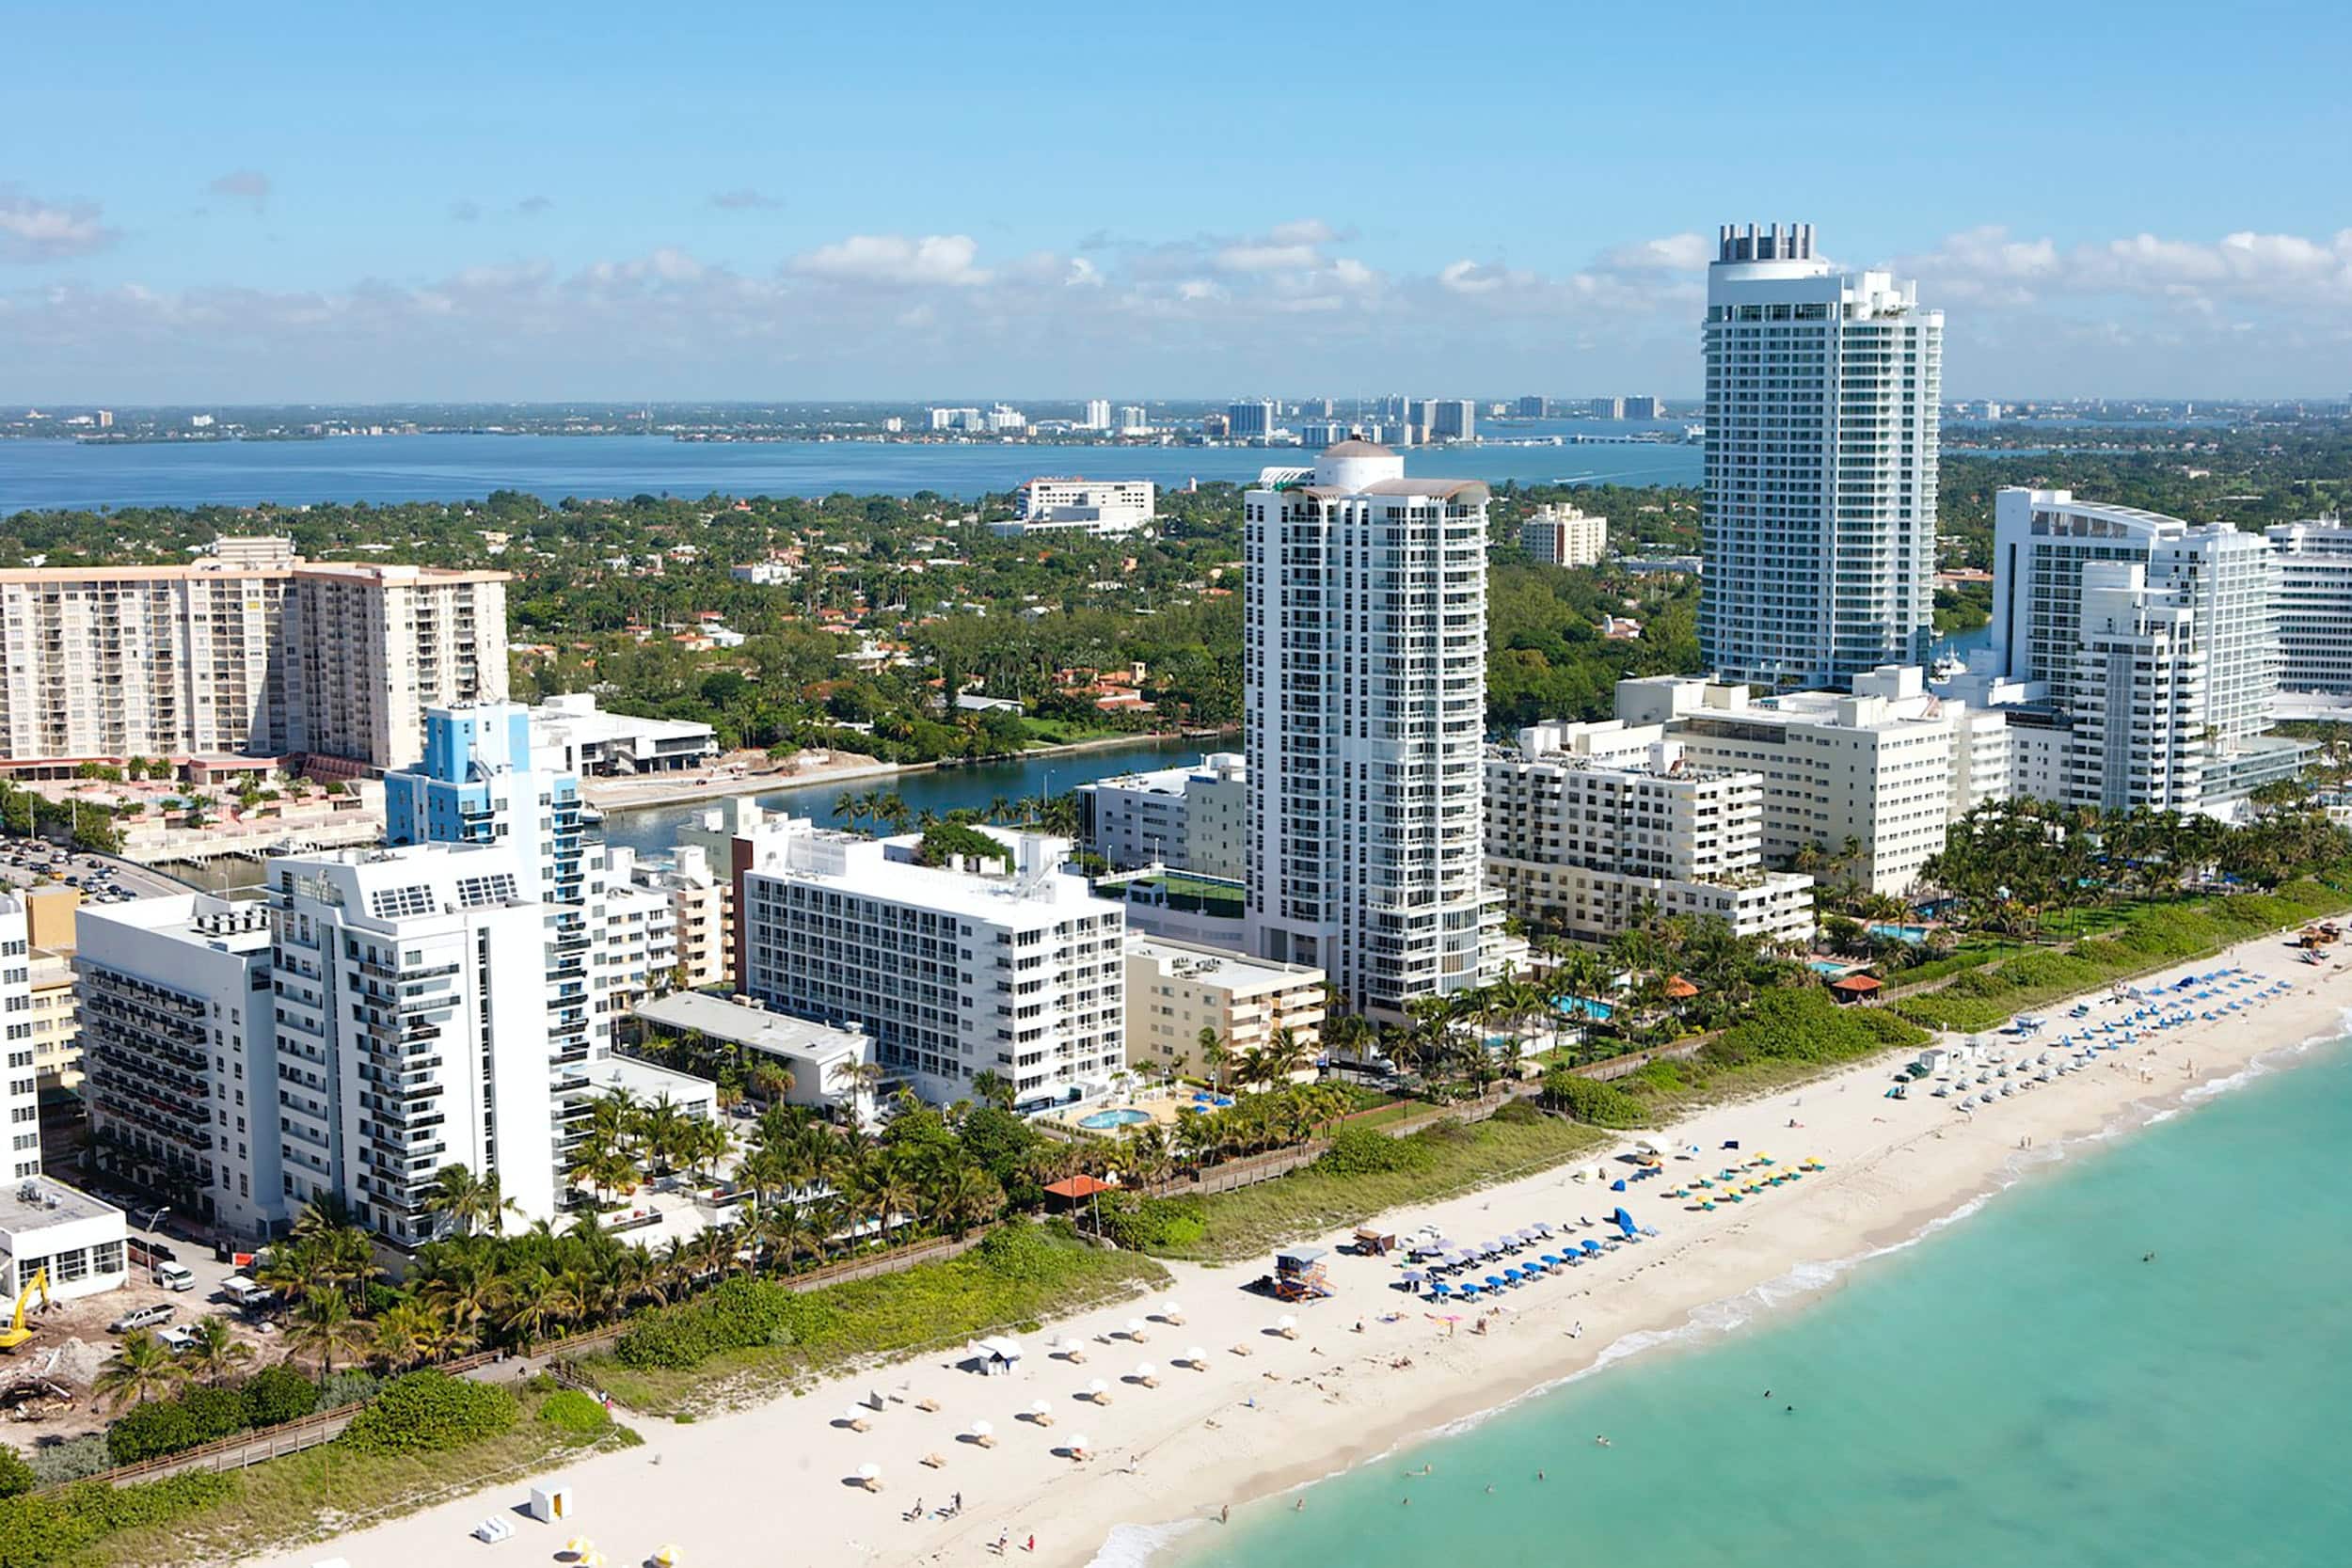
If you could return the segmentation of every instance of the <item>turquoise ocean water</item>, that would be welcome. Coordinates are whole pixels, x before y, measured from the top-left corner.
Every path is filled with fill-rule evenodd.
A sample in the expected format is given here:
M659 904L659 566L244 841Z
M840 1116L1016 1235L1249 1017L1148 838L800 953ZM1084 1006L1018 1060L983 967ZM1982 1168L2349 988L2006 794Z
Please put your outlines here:
M1683 1348L1660 1347L1309 1489L1303 1513L1284 1496L1183 1535L1149 1558L1155 1568L1285 1568L1301 1562L1551 1568L1576 1564L1746 1565L2097 1568L2352 1563L2352 1054L2340 1040L2138 1132L2081 1144L1914 1245L1860 1261L1836 1290L1786 1311L1755 1300L1728 1305ZM1142 1561L1150 1531L1115 1538L1102 1563Z

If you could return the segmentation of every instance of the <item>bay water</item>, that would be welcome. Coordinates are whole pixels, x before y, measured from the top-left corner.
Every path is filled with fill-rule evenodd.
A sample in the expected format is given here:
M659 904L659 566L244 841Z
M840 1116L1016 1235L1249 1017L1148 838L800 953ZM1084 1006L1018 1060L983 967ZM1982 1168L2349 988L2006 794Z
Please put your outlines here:
M500 488L522 491L548 499L660 495L820 496L835 493L905 495L927 491L967 499L1009 491L1041 473L1150 481L1169 488L1199 481L1253 482L1263 467L1311 464L1313 454L1295 449L1089 446L1043 442L959 443L798 440L699 444L646 436L575 436L452 434L277 441L219 440L107 444L42 439L0 440L0 517L28 508L288 504L478 499ZM1407 451L1408 469L1417 474L1542 483L1697 484L1703 454L1696 443L1511 445L1506 438L1475 446ZM1563 420L1534 427L1546 437L1672 428Z
M2259 1071L2149 1127L2034 1155L2008 1188L1878 1256L1804 1268L1635 1354L1307 1489L1303 1513L1289 1495L1236 1511L1231 1526L1120 1532L1097 1562L1172 1568L1275 1568L1309 1562L1532 1568L1587 1563L1905 1568L2207 1568L2352 1562L2352 1487L2344 1471L2352 1428L2352 1225L2344 1176L2352 1123L2352 1052L2342 1039L2308 1046L2292 1070Z

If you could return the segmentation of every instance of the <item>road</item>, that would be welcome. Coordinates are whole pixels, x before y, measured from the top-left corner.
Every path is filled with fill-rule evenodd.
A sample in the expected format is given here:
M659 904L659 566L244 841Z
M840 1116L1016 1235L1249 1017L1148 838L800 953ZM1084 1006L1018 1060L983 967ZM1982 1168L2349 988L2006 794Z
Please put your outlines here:
M103 870L111 870L111 882L136 896L153 896L189 892L187 885L160 871L123 859L70 849L68 862L53 864L52 857L63 847L43 839L30 839L15 834L0 835L0 886L18 888L29 886L44 874L79 879L88 902L90 878ZM18 863L38 858L38 864Z

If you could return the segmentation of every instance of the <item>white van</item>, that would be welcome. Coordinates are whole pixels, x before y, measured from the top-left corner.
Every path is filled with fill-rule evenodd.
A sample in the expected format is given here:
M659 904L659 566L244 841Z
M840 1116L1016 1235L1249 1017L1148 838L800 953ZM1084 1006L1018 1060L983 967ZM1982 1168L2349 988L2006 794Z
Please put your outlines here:
M152 1270L152 1281L157 1287L173 1291L185 1291L193 1290L196 1283L195 1276L184 1265L169 1261L157 1263Z
M223 1283L220 1292L223 1298L241 1307L250 1307L264 1304L272 1298L272 1292L254 1279L242 1275L233 1275Z

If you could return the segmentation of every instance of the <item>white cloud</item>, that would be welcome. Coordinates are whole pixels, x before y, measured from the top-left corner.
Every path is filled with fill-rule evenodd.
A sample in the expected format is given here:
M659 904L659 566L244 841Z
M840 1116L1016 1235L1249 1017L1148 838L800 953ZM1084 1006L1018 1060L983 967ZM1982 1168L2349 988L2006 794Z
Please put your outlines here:
M209 182L209 192L243 203L258 214L265 208L272 193L272 182L269 176L258 170L246 168L235 170L219 176Z
M119 233L103 223L96 203L61 203L40 200L14 184L0 182L0 260L30 263L87 255L114 243Z
M972 265L977 251L977 242L967 235L932 235L914 238L899 235L857 235L798 256L788 263L790 270L805 276L845 283L905 286L971 286L986 282L989 275Z
M1111 383L1209 396L1263 384L1267 362L1311 363L1331 387L1574 390L1561 377L1690 390L1704 288L1684 235L1597 247L1582 265L1542 267L1497 255L1407 268L1330 254L1343 231L1318 218L1244 237L1229 233L993 254L970 235L850 235L743 272L669 245L569 267L530 259L455 268L423 284L364 280L338 289L0 286L0 363L27 396L117 396L133 384L153 398L574 397L582 387L627 385L650 396L742 396L771 390L774 366L789 361L807 396L918 395L935 387L990 385L1043 395ZM2178 389L2204 393L2338 389L2352 332L2352 235L2228 234L2210 241L2135 234L2071 244L1979 228L1890 263L1947 314L1947 385L1957 396ZM97 214L0 191L0 256L40 259L104 243Z
M1695 232L1685 232L1613 247L1602 254L1597 264L1600 270L1629 273L1699 272L1712 260L1713 248L1703 236Z
M783 204L780 200L755 188L739 187L713 194L709 198L709 204L716 208L731 211L770 210L780 208Z

